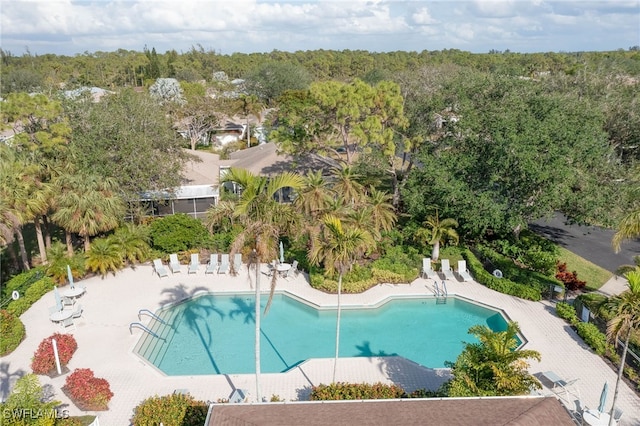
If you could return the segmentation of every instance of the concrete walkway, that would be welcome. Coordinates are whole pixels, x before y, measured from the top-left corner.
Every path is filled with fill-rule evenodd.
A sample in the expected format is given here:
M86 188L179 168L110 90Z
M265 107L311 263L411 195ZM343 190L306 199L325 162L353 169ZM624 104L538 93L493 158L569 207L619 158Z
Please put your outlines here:
M103 279L96 277L81 281L89 290L79 301L86 310L73 333L79 346L69 365L71 371L77 368L91 368L96 376L107 379L115 395L109 405L109 411L97 412L101 424L113 426L129 425L135 407L149 396L170 394L177 389L187 389L197 399L214 402L229 397L235 388L248 390L251 400L257 395L254 375L218 375L166 377L131 351L143 332L134 328L130 334L129 324L138 320L138 310L145 308L154 311L168 302L179 300L201 290L217 292L254 292L246 270L236 277L224 275L205 275L203 266L197 274L177 274L161 279L154 274L150 265L143 265ZM601 358L593 353L567 324L555 315L551 302L529 302L495 292L474 282L462 283L451 279L447 283L449 294L454 294L502 309L509 318L518 322L527 340L525 347L541 352L542 360L531 365L530 370L535 376L550 369L565 379L580 378L570 393L557 396L572 409L576 398L589 408L597 407L603 383L609 382L610 392L607 408L611 407L616 374ZM435 389L449 377L446 370L424 368L410 361L396 357L339 359L337 381L397 383L409 391L419 388ZM0 392L4 400L16 379L30 371L30 361L40 341L62 329L48 320L48 307L54 303L54 296L50 292L21 316L26 327L27 338L13 353L3 358L0 364ZM273 394L285 400L305 399L313 385L331 382L333 359L308 360L285 374L261 374L261 395L269 400ZM396 285L379 285L362 294L344 295L343 304L356 306L377 304L392 296L433 295L433 280L417 279L412 284ZM335 306L337 297L311 289L305 274L292 278L279 280L278 289L322 306ZM623 425L640 425L640 398L624 383L620 390L618 406L624 410ZM53 378L39 376L41 382L56 399L62 401L71 415L84 414L73 405L60 390L67 376ZM266 277L261 286L268 286Z

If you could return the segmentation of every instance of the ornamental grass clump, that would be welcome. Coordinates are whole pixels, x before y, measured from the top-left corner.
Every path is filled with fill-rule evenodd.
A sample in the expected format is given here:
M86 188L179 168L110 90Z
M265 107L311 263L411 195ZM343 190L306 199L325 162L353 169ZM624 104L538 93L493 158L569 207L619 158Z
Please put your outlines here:
M108 380L94 377L94 372L90 369L76 369L73 373L68 376L62 389L74 402L81 410L107 410L109 401L115 395L111 392Z
M44 339L40 344L33 357L31 367L34 373L42 375L51 374L56 367L52 340L55 339L57 346L60 363L62 367L66 366L77 349L77 343L74 337L68 334L55 333Z

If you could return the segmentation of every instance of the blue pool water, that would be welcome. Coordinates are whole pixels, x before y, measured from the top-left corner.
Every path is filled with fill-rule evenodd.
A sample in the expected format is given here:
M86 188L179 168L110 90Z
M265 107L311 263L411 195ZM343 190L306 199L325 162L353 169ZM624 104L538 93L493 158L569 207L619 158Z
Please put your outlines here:
M426 367L441 368L446 361L455 361L464 346L463 342L475 342L475 338L467 333L470 327L477 324L486 325L497 332L506 329L506 321L500 313L450 296L445 304L436 304L435 299L393 299L376 309L343 309L340 333L340 357L400 355ZM158 313L172 325L171 329L156 323L153 330L166 338L166 342L144 335L143 339L155 340L153 348L137 351L167 375L242 374L255 372L255 348L254 296L248 294L238 295L204 295ZM270 312L261 318L261 372L272 373L285 371L309 358L332 358L335 354L336 310L317 310L285 295L276 294ZM265 296L261 301L262 311L267 300Z

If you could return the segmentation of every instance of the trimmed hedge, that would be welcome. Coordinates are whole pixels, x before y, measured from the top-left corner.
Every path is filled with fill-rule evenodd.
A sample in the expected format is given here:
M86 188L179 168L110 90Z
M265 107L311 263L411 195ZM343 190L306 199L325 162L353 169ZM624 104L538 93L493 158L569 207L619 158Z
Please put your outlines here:
M560 302L556 304L556 312L558 316L566 321L572 325L576 325L580 322L574 307L566 303Z
M329 385L325 385L321 384L312 388L310 398L312 401L325 400L356 400L379 399L393 399L406 397L405 391L400 387L396 385L390 385L381 383L371 384L354 384L340 382Z
M24 339L26 334L24 325L19 318L12 313L6 310L0 310L0 356L4 356L14 351Z
M139 404L134 410L134 415L131 421L134 426L155 426L161 424L170 425L193 426L199 426L204 424L208 410L208 405L203 401L195 400L191 395L178 393L162 396L155 396L148 398Z
M475 255L470 250L466 249L461 253L467 262L467 266L472 275L477 282L484 285L489 288L502 293L519 297L527 300L538 301L542 299L541 292L538 288L514 282L506 278L497 278L487 271Z
M6 309L18 317L28 310L31 306L43 296L52 290L55 284L51 278L44 275L44 271L40 270L39 274L35 275L39 277L38 279L29 284L23 294L21 291L21 296L18 300L14 300L10 302ZM22 274L14 278L15 279L19 278ZM30 270L27 274L31 272Z
M596 325L590 323L586 323L580 322L575 325L577 333L597 354L603 356L607 351L607 347L606 336L601 332L599 330Z

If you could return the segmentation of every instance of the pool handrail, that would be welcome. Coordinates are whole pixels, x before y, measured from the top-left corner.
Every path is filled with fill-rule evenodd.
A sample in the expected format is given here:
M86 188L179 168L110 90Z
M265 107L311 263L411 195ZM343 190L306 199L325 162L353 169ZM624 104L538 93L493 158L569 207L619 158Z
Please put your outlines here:
M146 326L139 322L133 322L129 324L130 335L131 333L131 329L135 326L142 329L144 331L155 337L164 341L166 339L160 336L159 336L154 332L146 327Z
M138 316L139 320L141 320L141 314L145 313L147 314L164 325L169 325L162 319L148 309L141 309L140 311L139 309Z

